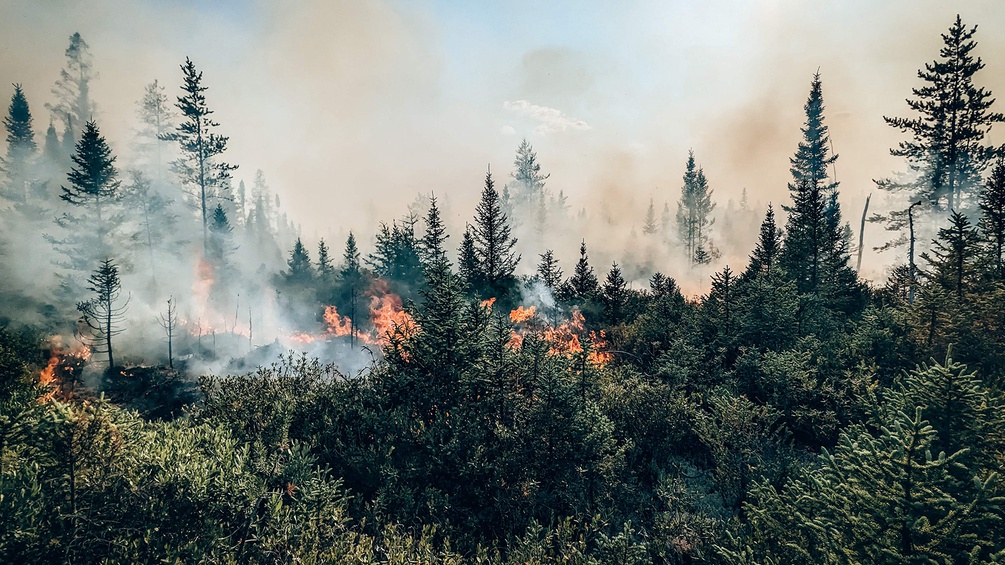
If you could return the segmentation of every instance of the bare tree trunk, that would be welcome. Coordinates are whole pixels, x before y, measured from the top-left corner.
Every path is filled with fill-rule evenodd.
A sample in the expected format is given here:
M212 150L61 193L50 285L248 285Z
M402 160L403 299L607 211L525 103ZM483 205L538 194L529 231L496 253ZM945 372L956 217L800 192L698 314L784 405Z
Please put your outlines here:
M864 230L866 225L867 215L871 198L871 193L866 199L861 220L859 238L859 243L857 253L857 262L856 271L860 273L864 246Z

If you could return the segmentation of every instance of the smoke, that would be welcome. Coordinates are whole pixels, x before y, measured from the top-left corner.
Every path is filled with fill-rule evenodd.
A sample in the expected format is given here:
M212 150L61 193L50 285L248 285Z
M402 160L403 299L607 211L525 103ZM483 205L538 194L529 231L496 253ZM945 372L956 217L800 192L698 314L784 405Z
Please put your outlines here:
M25 85L40 142L49 118L44 108L60 69L68 35L78 30L91 46L97 77L92 86L97 120L125 169L133 161L130 144L137 126L136 105L145 84L157 78L173 99L181 76L178 66L188 55L205 74L208 100L222 133L232 138L225 159L241 166L233 179L252 185L255 170L262 169L311 249L323 236L337 256L350 229L368 252L378 223L400 217L417 194L434 192L451 203L445 215L454 248L477 200L486 164L491 164L500 188L506 182L518 141L526 136L537 150L550 193L568 196L569 215L550 226L545 242L520 229L521 272L529 274L547 244L569 272L577 257L579 240L585 239L600 279L615 260L637 288L656 269L676 278L691 295L707 290L708 272L726 265L742 269L767 203L787 203L788 160L798 143L802 111L813 72L821 72L845 218L856 233L864 198L875 189L872 181L903 167L887 153L902 137L883 123L882 115L903 115L917 69L937 55L941 34L960 10L967 24L979 24L979 52L989 67L978 76L991 91L1005 92L1005 62L994 55L1005 52L1005 14L996 0L949 4L934 0L876 3L863 0L824 5L785 0L750 2L637 2L584 9L528 2L480 5L411 6L389 1L199 3L190 1L66 0L2 4L0 78ZM674 246L645 236L641 229L649 199L675 213L688 148L695 150L718 203L712 237L722 255L706 269L691 269ZM247 280L217 306L225 320L260 317L261 328L292 329L266 280ZM198 279L190 248L178 260L162 259L159 295L191 296ZM888 239L878 226L868 225L864 276L878 279L896 255L877 255L870 249ZM51 258L41 246L27 253L15 276L27 285L47 276ZM274 261L262 269L255 245L243 242L235 259L251 279L283 265ZM161 309L150 299L133 302L136 319L152 319ZM738 201L746 188L750 211L739 214Z

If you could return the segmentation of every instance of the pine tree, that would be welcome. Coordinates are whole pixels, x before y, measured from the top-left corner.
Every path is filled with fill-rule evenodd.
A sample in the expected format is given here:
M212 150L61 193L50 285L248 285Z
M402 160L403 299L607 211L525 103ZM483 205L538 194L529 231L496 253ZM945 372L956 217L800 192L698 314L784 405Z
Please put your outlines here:
M537 268L537 273L541 280L550 290L555 291L562 283L563 272L555 258L552 250L549 249L540 255L541 260Z
M751 279L761 274L769 273L775 265L782 245L782 233L776 226L772 204L769 203L767 211L761 225L759 239L754 251L750 258L750 262L744 275L744 279Z
M907 100L908 106L918 116L913 118L885 117L886 123L912 137L891 150L891 155L906 158L911 180L904 182L885 180L878 183L879 188L892 191L911 191L911 200L924 199L931 209L937 209L945 202L945 209L963 209L967 199L979 186L981 175L993 157L993 148L985 143L985 138L994 123L1005 119L1000 113L989 111L994 101L991 92L974 84L974 76L985 66L980 57L974 57L976 25L968 30L958 14L956 20L942 37L944 44L939 53L940 59L927 64L917 75L925 84L912 90L913 98Z
M693 151L689 151L685 173L683 177L684 182L676 216L679 237L684 247L690 264L695 264L698 251L703 248L704 254L708 254L709 230L714 221L710 216L715 206L711 199L712 193L709 187L703 171L696 163Z
M350 347L354 347L359 333L360 302L363 294L365 281L362 271L360 254L353 234L350 230L345 247L342 266L340 270L341 285L344 301L348 306L346 314L350 321Z
M105 259L88 280L88 289L96 295L92 300L79 303L77 308L92 333L90 341L94 352L107 353L109 373L115 367L113 351L112 338L125 330L122 326L129 299L120 304L121 292L121 284L118 268L111 259Z
M589 264L585 240L582 240L580 250L580 257L575 268L573 277L568 281L573 297L581 299L588 299L594 296L598 288L599 283L592 268Z
M208 107L204 93L209 88L202 85L202 72L196 70L194 63L188 58L181 68L183 73L182 96L178 97L176 107L181 111L182 120L175 132L165 135L160 139L178 142L182 157L174 161L173 168L179 175L183 184L195 190L201 212L203 231L204 252L208 252L209 240L209 205L208 200L237 167L216 159L224 152L229 138L212 132L219 124L208 117L213 113Z
M949 219L949 226L939 230L937 238L932 241L932 248L920 257L930 264L928 275L943 288L959 297L963 297L966 292L974 289L978 275L977 264L980 258L980 238L978 230L972 225L967 217L959 212L953 211Z
M382 222L376 236L374 251L365 260L373 269L376 275L391 283L395 288L395 292L404 298L413 299L417 296L418 284L423 280L422 251L422 243L415 235L416 216L410 215L399 221L395 221L389 226Z
M514 271L521 257L513 252L517 240L512 237L508 219L500 207L499 195L495 188L490 172L487 172L480 202L476 208L475 221L472 230L475 254L478 260L479 270L484 280L483 292L490 297L504 298L511 292L515 283Z
M65 157L62 151L61 143L53 122L50 120L46 133L43 150L43 154L48 164L54 165L60 163Z
M616 262L614 262L609 272L601 289L601 297L604 309L604 316L607 322L612 325L616 325L624 321L628 304L628 286Z
M46 104L46 108L59 120L64 123L64 146L72 147L80 137L83 126L92 119L93 105L90 99L90 82L92 78L92 58L88 44L81 37L78 32L69 37L69 45L65 52L66 62L52 91L56 99L56 104Z
M652 236L659 232L659 225L655 210L654 201L651 196L644 221L642 230L644 234Z
M985 189L981 197L980 206L982 212L979 227L989 245L993 275L999 279L1005 279L1005 157L999 157L985 185Z
M73 166L67 177L70 186L62 186L60 198L74 207L57 219L57 224L68 231L66 239L50 241L64 248L68 269L87 273L94 257L107 257L111 255L111 235L122 222L121 213L116 207L121 198L118 174L114 164L116 159L96 124L92 121L86 124L72 158Z
M736 315L735 311L736 293L736 277L727 264L721 272L713 273L711 288L703 304L703 309L710 313L709 319L713 322L715 331L723 339L729 339L733 334L734 319Z
M15 90L3 123L7 131L7 151L6 156L2 161L2 168L7 177L6 189L3 194L8 199L16 202L23 201L27 198L28 171L31 160L37 151L32 122L32 117L28 103L20 84L13 84Z
M435 195L431 195L428 210L425 219L425 233L421 241L423 254L422 257L424 264L427 267L436 261L446 259L445 241L449 237L446 233L446 228L441 218Z

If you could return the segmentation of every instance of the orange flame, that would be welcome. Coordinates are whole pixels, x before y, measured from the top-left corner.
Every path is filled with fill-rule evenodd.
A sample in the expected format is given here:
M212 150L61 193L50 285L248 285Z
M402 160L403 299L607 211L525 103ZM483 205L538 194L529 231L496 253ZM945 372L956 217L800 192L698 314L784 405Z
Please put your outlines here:
M516 324L522 323L534 318L536 314L536 307L532 306L525 308L519 305L516 309L511 311L509 315L511 323Z
M388 293L381 296L372 296L370 305L371 321L374 327L381 345L387 345L396 331L401 331L406 337L414 334L417 329L417 325L411 315L403 310L401 297L392 293Z
M487 309L491 309L496 301L496 297L493 297L482 301L480 304L481 307Z
M336 307L332 305L325 308L324 317L327 326L328 334L332 336L346 336L351 334L352 330L352 320L347 316L341 316L338 312Z

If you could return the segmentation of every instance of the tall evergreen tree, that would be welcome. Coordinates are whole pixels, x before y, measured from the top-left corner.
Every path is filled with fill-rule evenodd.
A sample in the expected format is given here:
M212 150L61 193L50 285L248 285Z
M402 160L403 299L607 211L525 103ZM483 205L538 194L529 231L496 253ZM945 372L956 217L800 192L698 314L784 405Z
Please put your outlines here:
M813 78L808 99L804 107L806 119L802 129L802 138L795 154L790 160L793 180L788 186L794 203L783 207L789 214L785 230L783 247L779 257L779 264L796 283L800 293L824 293L835 301L853 292L858 278L848 264L850 256L848 239L841 218L836 181L831 180L828 170L838 156L830 154L830 139L823 115L824 107L820 76L818 72Z
M695 264L700 249L705 254L709 254L709 228L715 222L711 215L715 205L711 198L712 194L703 171L696 163L693 151L689 151L685 173L683 177L684 183L678 206L676 217L679 238L683 245L690 264Z
M362 271L361 258L353 233L350 231L345 248L342 266L340 270L341 286L344 302L348 306L346 314L350 321L350 347L354 347L359 333L360 309L360 303L364 292L365 278Z
M651 196L649 203L643 225L643 233L651 236L657 234L659 231L659 222L656 216L655 208L653 199Z
M138 153L144 160L155 180L159 185L164 179L163 168L165 139L175 128L174 119L164 87L156 80L144 86L144 93L137 105L140 127L137 132L137 145Z
M775 265L782 245L782 233L776 224L772 205L769 203L764 219L761 224L758 242L750 258L750 262L744 275L744 279L750 279L762 274L770 272Z
M206 256L214 265L218 271L227 272L232 268L230 258L236 249L233 239L233 228L225 211L220 203L214 209L209 231L210 236L208 252Z
M166 250L177 256L181 253L181 243L174 237L177 218L170 210L170 203L165 197L151 189L151 182L141 171L130 171L130 182L123 193L123 200L128 208L136 212L136 219L139 225L139 236L142 246L145 247L150 266L151 279L156 282L157 256L158 251Z
M977 264L980 258L980 236L977 228L973 227L968 218L959 212L953 211L949 219L949 226L939 230L937 238L933 240L931 249L920 256L931 266L927 275L943 288L959 297L974 289L978 275Z
M28 171L31 160L37 151L37 145L35 141L31 114L27 99L20 84L14 84L15 91L12 96L8 111L3 121L6 131L7 151L6 156L2 161L2 168L7 177L7 181L3 195L14 202L22 201L27 198Z
M601 298L603 303L604 315L607 322L612 325L616 325L624 321L628 304L629 293L627 283L622 274L616 262L614 262L609 272L601 289Z
M537 159L537 155L527 139L523 139L517 151L514 163L515 170L511 175L514 188L511 192L516 205L531 204L535 205L545 197L544 190L545 182L550 175L541 173L541 166Z
M501 209L498 193L495 188L490 172L487 172L480 202L476 208L475 220L471 231L480 274L483 278L485 286L482 290L487 296L502 297L507 296L512 290L515 283L514 271L521 257L512 250L516 243L516 239L512 237L508 219Z
M68 232L65 238L52 241L65 249L66 267L78 272L88 272L96 257L108 257L112 255L111 235L124 220L116 205L121 201L120 183L114 163L116 159L94 121L86 123L72 159L73 167L67 175L68 186L62 186L60 198L73 207L57 219L57 224Z
M993 156L993 148L984 141L993 123L1005 120L1002 114L989 111L994 101L990 91L974 84L975 74L985 66L981 58L974 56L976 26L968 29L957 14L956 20L942 37L944 44L940 50L939 58L918 71L918 77L924 82L923 86L912 89L913 98L906 100L916 118L884 117L886 123L910 136L910 140L899 143L897 148L891 149L891 154L906 159L910 173L905 181L884 180L877 185L884 190L910 192L911 200L924 199L932 209L940 208L944 201L946 209L964 209L973 193L979 188L982 174Z
M422 243L415 235L415 226L418 218L410 214L400 221L394 221L390 226L382 223L376 236L374 251L365 260L373 269L376 275L384 279L393 285L395 292L405 298L414 299L423 280Z
M989 245L991 264L994 276L1001 280L1005 278L1005 157L1000 157L996 163L985 185L985 189L981 197L980 206L982 212L979 227Z
M427 267L436 261L446 259L445 241L449 237L446 232L446 228L441 218L435 195L431 195L428 210L425 219L425 232L421 242L422 246L422 259Z
M105 259L88 280L88 289L96 295L91 300L79 303L77 307L91 332L91 347L96 352L107 354L109 372L115 367L112 338L125 330L122 326L129 299L121 303L121 283L118 268L111 259Z
M329 248L323 238L319 240L316 271L322 280L328 280L335 272Z
M552 250L550 248L540 255L541 260L537 268L537 273L541 280L550 290L554 291L559 288L562 283L563 272L555 258Z
M314 276L314 270L307 249L298 237L287 262L288 270L283 274L286 282L294 285L305 286L310 283Z
M69 44L65 52L66 62L52 91L56 99L55 104L46 104L46 108L59 120L64 124L64 145L72 147L79 138L86 123L92 119L93 105L90 99L90 82L93 78L92 69L93 62L88 44L83 40L79 33L75 33L69 37Z
M588 299L593 297L597 291L599 283L593 269L589 264L585 240L581 240L580 257L575 267L573 276L567 282L569 292L565 293L571 295L571 297L582 299Z
M217 159L225 150L229 138L212 132L219 124L209 117L213 112L208 107L204 93L209 88L202 85L202 71L197 71L193 62L187 58L181 69L183 74L182 95L178 97L176 106L181 112L182 120L175 132L164 135L161 139L178 142L182 157L174 161L173 168L179 175L183 184L194 190L200 208L203 233L204 252L208 251L209 241L209 199L237 167L223 162Z
M459 277L464 284L468 293L473 294L485 284L482 276L480 267L475 249L475 243L471 226L467 225L463 234L461 244L458 250L458 271Z

